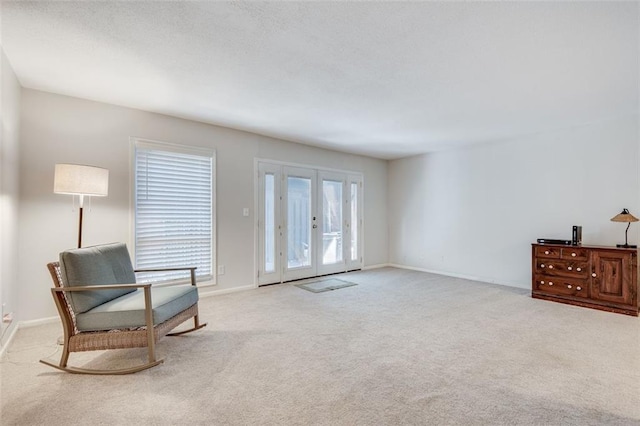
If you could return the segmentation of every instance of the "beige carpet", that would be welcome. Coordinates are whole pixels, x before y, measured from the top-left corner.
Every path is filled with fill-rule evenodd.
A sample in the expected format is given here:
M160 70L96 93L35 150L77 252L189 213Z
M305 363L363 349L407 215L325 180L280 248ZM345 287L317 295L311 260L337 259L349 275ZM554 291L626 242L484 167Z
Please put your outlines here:
M337 276L358 286L316 294L285 284L201 300L201 313L210 326L186 337L163 338L157 348L165 364L134 375L101 377L64 374L36 362L43 356L58 361L60 326L49 325L21 330L0 365L1 425L134 425L262 425L389 425L404 424L535 425L640 425L640 319L626 316L531 299L527 291L416 272L387 268ZM71 355L71 362L93 366L120 366L145 359L145 349Z

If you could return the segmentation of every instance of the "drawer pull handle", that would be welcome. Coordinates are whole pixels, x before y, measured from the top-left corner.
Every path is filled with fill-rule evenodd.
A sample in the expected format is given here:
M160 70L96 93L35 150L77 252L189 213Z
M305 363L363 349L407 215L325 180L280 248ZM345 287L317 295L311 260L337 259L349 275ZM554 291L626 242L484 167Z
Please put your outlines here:
M572 285L567 285L567 288L570 289L572 288Z
M553 269L553 265L549 265L549 269Z
M579 286L575 288L579 291L581 290L581 287Z
M581 268L579 267L575 269L579 272L581 271Z
M548 249L547 251L544 252L547 256L549 253Z
M549 286L553 286L553 282L549 282Z
M575 253L571 253L571 255L572 257L576 257L576 253L574 252Z
M545 268L545 264L541 264L540 266L541 268Z
M543 284L546 282L543 280L539 282L541 283L539 284Z
M567 269L570 271L573 269L570 265Z
M592 275L591 273L592 277L596 277L596 273L592 273Z

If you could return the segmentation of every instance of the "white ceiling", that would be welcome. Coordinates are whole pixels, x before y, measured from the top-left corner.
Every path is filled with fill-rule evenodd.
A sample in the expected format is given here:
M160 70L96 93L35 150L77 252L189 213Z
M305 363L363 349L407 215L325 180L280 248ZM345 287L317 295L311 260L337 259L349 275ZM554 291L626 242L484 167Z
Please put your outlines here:
M2 1L2 46L23 87L31 88L137 108L235 128L307 144L389 159L469 144L508 138L579 125L639 111L639 4L635 2L257 2L114 2Z

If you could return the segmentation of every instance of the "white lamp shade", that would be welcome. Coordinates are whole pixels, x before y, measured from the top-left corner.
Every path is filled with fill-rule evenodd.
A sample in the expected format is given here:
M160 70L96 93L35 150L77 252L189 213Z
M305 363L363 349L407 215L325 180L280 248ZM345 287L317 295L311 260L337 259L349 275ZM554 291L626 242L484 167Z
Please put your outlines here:
M108 181L109 173L108 169L98 167L72 164L55 164L54 187L54 193L59 194L73 194L95 196L108 196Z

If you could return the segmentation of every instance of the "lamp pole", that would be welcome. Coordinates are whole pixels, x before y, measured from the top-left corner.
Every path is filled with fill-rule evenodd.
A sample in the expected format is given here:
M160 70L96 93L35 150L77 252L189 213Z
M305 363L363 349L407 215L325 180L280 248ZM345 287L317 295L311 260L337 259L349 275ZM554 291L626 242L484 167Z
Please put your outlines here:
M628 230L630 226L631 222L628 222L628 226L626 227L625 234L625 247L628 247Z
M82 238L83 216L83 210L84 194L80 194L79 197L79 220L78 241L78 248L81 248L82 242Z

